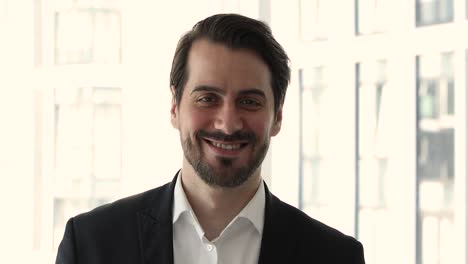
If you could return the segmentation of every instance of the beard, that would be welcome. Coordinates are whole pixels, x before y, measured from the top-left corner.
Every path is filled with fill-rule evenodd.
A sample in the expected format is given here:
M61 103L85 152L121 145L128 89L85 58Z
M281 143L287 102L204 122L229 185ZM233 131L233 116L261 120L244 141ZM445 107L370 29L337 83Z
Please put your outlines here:
M259 167L265 158L269 145L269 137L263 142L258 142L254 133L249 133L237 132L231 135L227 135L220 132L208 132L201 130L195 133L195 142L192 142L190 135L185 139L181 139L184 156L200 178L207 184L212 187L233 188L240 186L250 178ZM235 141L248 141L247 147L251 147L253 151L252 157L248 160L246 165L241 167L233 167L234 159L223 157L216 157L219 164L218 168L214 167L203 160L204 156L202 152L202 142L203 138L209 138L214 140L218 140L226 142Z

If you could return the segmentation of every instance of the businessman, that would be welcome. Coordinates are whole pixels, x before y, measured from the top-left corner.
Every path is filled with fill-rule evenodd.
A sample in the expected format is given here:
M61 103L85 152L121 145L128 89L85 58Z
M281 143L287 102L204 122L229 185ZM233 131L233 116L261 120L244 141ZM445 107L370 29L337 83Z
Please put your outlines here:
M65 233L57 254L56 263L65 264L182 263L205 263L242 264L265 263L364 264L363 246L353 238L311 218L299 210L281 201L271 193L262 179L261 166L267 152L271 138L280 132L283 117L282 112L285 95L290 78L289 59L282 47L274 38L269 27L260 21L234 14L221 14L209 17L199 22L180 39L174 55L170 77L170 88L172 93L171 122L174 128L178 130L183 151L182 166L170 183L137 195L123 199L71 218L67 223Z

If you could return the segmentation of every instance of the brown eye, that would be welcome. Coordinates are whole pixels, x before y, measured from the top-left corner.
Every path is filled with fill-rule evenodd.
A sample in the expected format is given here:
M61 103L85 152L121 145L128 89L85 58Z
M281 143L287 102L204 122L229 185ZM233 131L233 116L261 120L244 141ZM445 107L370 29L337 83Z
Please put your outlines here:
M211 102L215 100L211 97L201 97L203 98L199 98L198 101L201 102Z
M249 98L247 98L239 100L239 104L243 107L251 109L256 109L260 107L261 107L261 102L260 102L257 100Z
M196 102L204 106L211 105L217 103L217 97L212 95L204 95L199 97Z
M257 101L249 99L243 99L242 101L241 99L241 104L248 105L259 105L259 103Z

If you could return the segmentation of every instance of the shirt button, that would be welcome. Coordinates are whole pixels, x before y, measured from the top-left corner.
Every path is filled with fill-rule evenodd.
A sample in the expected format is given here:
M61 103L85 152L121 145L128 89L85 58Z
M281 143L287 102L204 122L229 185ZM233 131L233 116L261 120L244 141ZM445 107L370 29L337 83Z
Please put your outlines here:
M214 248L214 246L210 244L208 244L207 246L206 244L206 248L208 251L212 251Z

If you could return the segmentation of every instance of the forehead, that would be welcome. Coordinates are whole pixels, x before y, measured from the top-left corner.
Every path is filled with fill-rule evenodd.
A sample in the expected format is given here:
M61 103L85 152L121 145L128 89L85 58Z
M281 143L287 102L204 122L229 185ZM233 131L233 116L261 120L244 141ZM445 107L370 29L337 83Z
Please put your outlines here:
M222 44L216 43L205 39L201 39L194 42L189 53L187 66L188 72L188 77L186 85L186 89L190 90L197 86L202 85L214 86L222 89L235 91L245 89L251 89L253 88L263 90L266 95L272 94L270 71L261 58L252 51L244 49L232 49Z

